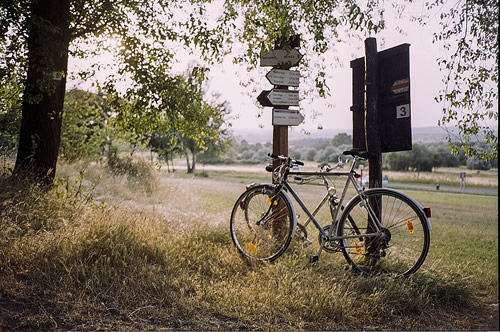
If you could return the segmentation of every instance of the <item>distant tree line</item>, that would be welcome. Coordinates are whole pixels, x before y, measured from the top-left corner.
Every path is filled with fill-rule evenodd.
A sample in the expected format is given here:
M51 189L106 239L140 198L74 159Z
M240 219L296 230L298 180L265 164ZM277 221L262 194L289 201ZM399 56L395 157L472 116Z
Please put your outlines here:
M383 166L385 170L404 171L416 171L429 172L436 167L453 167L466 166L470 169L486 170L498 166L497 160L487 161L467 157L463 151L457 155L451 154L448 143L413 144L413 150L388 153L383 154ZM307 139L289 143L289 154L292 158L301 160L312 161L319 163L336 163L344 150L352 149L352 137L345 133L339 133L332 139ZM239 142L232 140L229 149L223 154L215 155L206 162L211 163L259 163L267 159L267 154L272 151L272 143L261 143L249 144L245 139Z
M194 138L187 135L157 132L141 135L134 134L129 130L113 125L113 107L108 101L105 95L92 93L76 89L68 92L66 96L61 146L61 157L68 162L80 161L91 162L114 161L113 165L130 165L131 161L120 163L118 151L129 151L129 159L136 149L149 150L161 160L167 163L167 170L173 169L173 158L186 157L188 173L195 173L197 161L203 164L228 164L235 163L256 164L268 160L268 153L273 151L271 142L250 144L245 140L237 141L224 126L225 117L230 113L225 102L209 104L200 99L198 109L205 110L196 114L207 114L198 121L200 125L205 124L205 134ZM388 153L383 154L383 166L385 170L428 172L437 167L451 167L466 166L470 169L486 170L498 166L497 160L487 161L467 157L464 152L454 155L445 141L441 143L413 144L413 150ZM339 133L331 139L321 138L309 138L297 141L291 141L289 145L289 155L295 159L315 162L319 164L334 164L343 156L342 152L352 148L352 137L345 133ZM19 118L7 118L7 112L0 119L4 126L0 140L0 148L12 151L15 147L15 130L9 136L8 129L18 126Z

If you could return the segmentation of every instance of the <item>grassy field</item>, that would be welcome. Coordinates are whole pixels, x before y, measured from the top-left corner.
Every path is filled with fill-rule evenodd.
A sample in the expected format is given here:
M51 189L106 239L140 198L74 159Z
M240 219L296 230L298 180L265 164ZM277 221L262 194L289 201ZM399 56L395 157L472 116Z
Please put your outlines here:
M170 175L163 171L153 173L149 187L122 177L112 177L97 166L88 169L83 180L78 180L79 166L60 165L58 175L63 179L55 190L45 195L35 188L22 188L2 179L0 190L0 329L42 330L138 330L376 330L498 330L498 198L427 192L410 192L413 197L433 211L430 254L420 271L407 279L361 278L350 270L341 254L323 255L318 264L310 265L308 255L318 247L304 249L297 244L273 264L258 264L245 261L238 255L230 238L228 222L232 205L247 183L269 181L269 175L263 172L207 171L208 178L185 175L183 170ZM307 203L311 204L322 195L319 187L299 187ZM310 239L317 239L312 229L308 229ZM327 213L321 217L327 223Z
M466 176L465 182L467 186L498 188L498 169L482 170L469 170L464 167L450 168L446 168L436 168L431 172L402 172L384 171L384 174L394 181L398 181L412 183L426 183L433 184L437 183L460 186L460 173L464 172Z
M452 168L446 167L434 168L432 172L407 172L384 170L383 175L387 176L390 182L435 184L460 186L460 173L466 173L466 185L475 187L498 188L498 169L494 168L487 170L469 170L464 166ZM232 174L244 172L251 173L259 172L265 167L266 163L254 165L206 165L208 166L198 165L199 170L215 171L216 169L219 173L222 171L231 172ZM312 171L318 170L318 163L313 161L305 161L305 166L301 167L301 170ZM175 161L176 168L181 172L185 170L185 160L179 159ZM363 176L369 176L368 167L364 167ZM265 176L265 174L260 175Z

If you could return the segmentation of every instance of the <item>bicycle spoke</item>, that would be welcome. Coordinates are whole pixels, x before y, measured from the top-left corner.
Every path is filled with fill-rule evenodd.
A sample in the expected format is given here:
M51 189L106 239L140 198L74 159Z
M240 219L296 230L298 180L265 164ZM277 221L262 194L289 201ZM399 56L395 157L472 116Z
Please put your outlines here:
M289 245L294 233L296 224L295 211L290 200L292 196L309 217L298 233L298 237L304 239L310 244L304 227L311 221L320 232L318 242L322 250L332 253L341 250L349 263L359 272L365 275L384 273L394 276L408 275L418 270L427 256L430 240L430 231L427 219L421 207L411 198L397 191L385 188L362 190L355 181L355 166L358 159L370 158L372 154L368 152L354 151L345 151L344 154L354 156L349 172L330 172L333 168L324 166L320 172L290 172L291 165L304 164L285 156L269 154L269 156L279 161L280 166L266 169L273 172L273 179L277 185L254 185L240 196L232 211L230 223L232 239L241 254L254 259L272 261L281 255ZM297 184L306 184L320 179L328 192L312 214L287 181L287 176L298 175L294 178ZM328 226L323 227L314 217L325 201L329 203L332 218L335 222ZM347 182L340 199L335 195L336 191L328 176L348 176ZM344 207L342 203L350 183L354 186L358 194ZM311 257L310 262L316 262L320 254ZM340 159L336 167L344 165ZM326 239L324 233L334 237Z
M275 196L271 196L272 190L268 189L264 186L259 186L246 191L235 205L231 218L231 232L233 240L240 252L246 256L261 260L273 260L283 253L290 242L293 229L293 220L291 216L291 209L287 202L281 195Z
M380 232L377 236L365 237L364 241L360 241L361 237L345 238L341 242L344 247L343 253L350 264L358 271L367 275L383 273L395 276L407 275L413 273L420 267L428 252L430 235L425 219L419 209L405 196L399 193L384 189L379 189L365 192L368 197L366 201L375 204L372 209L379 212L380 217L377 221ZM367 209L360 204L360 199L356 199L345 210L338 231L338 236L360 235L373 232L370 222L374 222L368 215ZM352 225L355 224L357 229Z

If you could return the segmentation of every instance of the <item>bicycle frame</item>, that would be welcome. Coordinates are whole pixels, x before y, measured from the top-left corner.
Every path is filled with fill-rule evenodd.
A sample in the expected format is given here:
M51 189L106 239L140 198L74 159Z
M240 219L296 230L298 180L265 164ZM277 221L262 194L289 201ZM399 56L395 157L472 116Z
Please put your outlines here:
M358 184L356 180L354 168L358 159L354 157L350 170L346 172L340 172L336 171L330 172L311 172L287 171L283 179L281 186L286 189L307 215L309 219L307 220L306 225L311 221L321 234L323 241L334 241L348 238L363 237L370 237L377 236L380 232L380 221L366 199L363 195L363 191ZM329 230L329 234L328 235L319 223L314 216L329 198L330 194L328 192L312 213L310 211L290 185L287 180L289 175L296 176L315 176L322 177L324 181L328 184L327 177L343 176L347 176L346 184L344 188L336 209L333 211L332 220L332 226ZM342 204L349 188L349 184L352 184L357 193L363 200L363 204L367 211L371 219L375 221L374 224L375 232L363 234L338 236L331 236L334 233L333 226L339 215L339 208Z
M268 154L271 158L280 162L279 167L266 166L266 170L273 173L273 184L250 184L234 205L230 220L231 237L239 252L249 258L272 262L283 254L294 239L303 240L303 246L307 248L312 242L307 236L307 227L311 222L318 231L319 250L308 258L311 263L317 262L322 252L332 253L341 252L347 261L356 271L366 275L386 273L396 277L409 275L418 270L423 263L429 250L430 236L430 209L424 209L415 200L401 192L386 188L375 188L365 189L359 181L359 175L355 170L358 161L369 159L374 155L366 151L344 151L343 154L354 157L347 171L338 169L347 163L340 160L335 167L325 166L314 172L294 170L294 165L303 166L303 162L282 155ZM300 190L293 184L308 184L325 187L326 191L315 208L310 210L299 196ZM328 201L331 220L324 220L326 215L318 213ZM300 224L295 210L298 204L307 216L301 220ZM345 183L344 187L337 192L335 185L336 181Z

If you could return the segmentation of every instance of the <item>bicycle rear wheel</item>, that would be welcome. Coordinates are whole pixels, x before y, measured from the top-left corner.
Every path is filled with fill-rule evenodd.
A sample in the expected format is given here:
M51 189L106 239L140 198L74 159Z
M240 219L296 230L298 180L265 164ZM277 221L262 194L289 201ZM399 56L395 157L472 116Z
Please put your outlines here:
M278 258L288 247L295 231L295 227L292 208L289 201L283 193L274 194L274 187L266 185L259 185L249 189L240 196L233 208L230 221L230 228L232 239L239 252L245 256L253 259L267 261L272 261Z
M424 212L413 199L399 192L383 188L364 191L372 208L380 217L382 232L381 236L375 237L369 237L355 236L375 232L363 200L358 195L348 203L341 217L336 234L342 236L354 236L339 241L342 246L342 251L346 259L353 268L364 275L388 274L394 277L405 276L413 273L421 267L428 253L430 242L430 230Z

